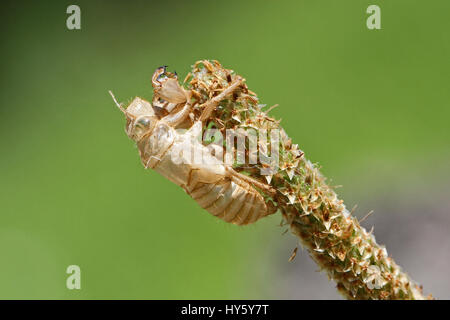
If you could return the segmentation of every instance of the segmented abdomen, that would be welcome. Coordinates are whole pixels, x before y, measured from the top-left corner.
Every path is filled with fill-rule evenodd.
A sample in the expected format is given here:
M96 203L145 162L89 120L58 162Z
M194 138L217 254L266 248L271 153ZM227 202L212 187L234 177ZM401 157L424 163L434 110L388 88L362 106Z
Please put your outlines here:
M203 208L215 216L225 221L238 225L243 225L250 224L269 214L269 209L266 204L263 197L250 185L244 181L238 181L233 178L220 179L217 183L197 183L189 192L190 196Z

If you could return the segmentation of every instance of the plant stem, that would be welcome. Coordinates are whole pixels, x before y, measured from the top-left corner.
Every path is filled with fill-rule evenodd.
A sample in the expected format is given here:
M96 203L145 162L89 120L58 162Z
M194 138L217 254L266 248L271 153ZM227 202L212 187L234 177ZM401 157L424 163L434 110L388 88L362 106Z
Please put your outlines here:
M266 199L278 208L282 215L284 222L307 249L314 260L336 283L338 291L347 299L425 299L421 289L387 254L385 247L377 244L372 233L365 230L346 208L315 165L305 158L304 153L291 140L280 126L279 122L269 117L263 106L259 104L257 96L244 84L233 96L223 100L205 126L209 128L225 129L250 128L270 130L280 129L281 140L279 146L279 166L265 166L272 174L261 175L261 163L250 165L235 164L234 169L249 175L262 182L269 184L278 191L276 196L270 196L262 193ZM233 71L225 69L216 61L203 60L196 63L184 84L186 90L191 90L195 117L199 117L201 111L199 106L220 93L225 88L238 76ZM259 146L268 149L271 141L267 141L267 145Z

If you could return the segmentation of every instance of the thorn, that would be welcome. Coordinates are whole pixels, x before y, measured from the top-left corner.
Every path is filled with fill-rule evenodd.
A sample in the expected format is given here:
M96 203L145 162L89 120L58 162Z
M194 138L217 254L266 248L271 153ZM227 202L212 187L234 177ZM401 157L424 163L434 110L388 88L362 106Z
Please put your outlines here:
M374 211L372 210L367 214L363 217L363 218L359 220L359 224L360 224L370 216Z
M288 194L287 197L289 201L290 204L294 204L294 203L296 199L296 195L292 194Z
M295 170L293 169L290 169L286 170L286 171L288 175L290 181L291 179L292 181L293 176L294 178Z
M295 247L288 261L291 262L295 259L297 253L298 247Z
M183 83L186 83L189 78L191 77L191 74L190 71L184 80Z
M279 106L279 104L276 104L267 109L264 113L267 115L270 111Z

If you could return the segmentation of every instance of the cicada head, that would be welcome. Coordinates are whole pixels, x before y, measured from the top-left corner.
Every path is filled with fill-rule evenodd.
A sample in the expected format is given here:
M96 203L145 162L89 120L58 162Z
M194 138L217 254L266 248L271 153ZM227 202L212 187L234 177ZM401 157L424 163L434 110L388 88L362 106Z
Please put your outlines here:
M124 108L124 112L127 118L126 128L125 130L128 136L133 140L137 142L143 137L151 133L155 127L156 124L159 120L154 111L152 106L149 102L142 99L137 96L125 110Z
M115 97L111 91L109 92L118 108L125 114L127 121L125 130L127 134L132 140L137 141L141 140L142 137L151 133L155 127L159 119L156 115L152 106L149 102L138 97L137 97L131 102L127 108L123 108L121 104L118 103Z

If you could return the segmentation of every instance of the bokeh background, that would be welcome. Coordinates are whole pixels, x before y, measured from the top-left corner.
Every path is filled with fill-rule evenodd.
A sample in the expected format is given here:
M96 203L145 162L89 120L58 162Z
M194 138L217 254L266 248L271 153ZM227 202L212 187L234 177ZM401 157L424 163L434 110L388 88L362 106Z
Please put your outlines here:
M281 105L272 112L311 160L319 162L332 184L345 186L337 190L349 208L358 205L355 215L361 218L372 209L374 213L362 223L367 228L375 227L375 235L399 264L437 298L450 298L449 138L450 94L450 2L446 0L420 1L407 0L387 1L226 1L11 1L2 3L1 17L0 198L0 298L81 299L340 299L332 283L316 267L306 252L300 249L294 262L287 262L298 241L279 226L280 216L272 216L246 228L229 225L209 215L177 187L154 172L144 171L135 148L124 133L124 121L107 92L111 88L124 103L137 95L151 100L150 77L156 67L167 65L184 77L194 62L203 58L216 59L245 76L250 89L258 93L263 103ZM366 9L371 3L381 6L382 31L366 29ZM82 290L66 289L66 267L72 264L81 266ZM74 3L81 7L81 30L66 30L66 7Z

